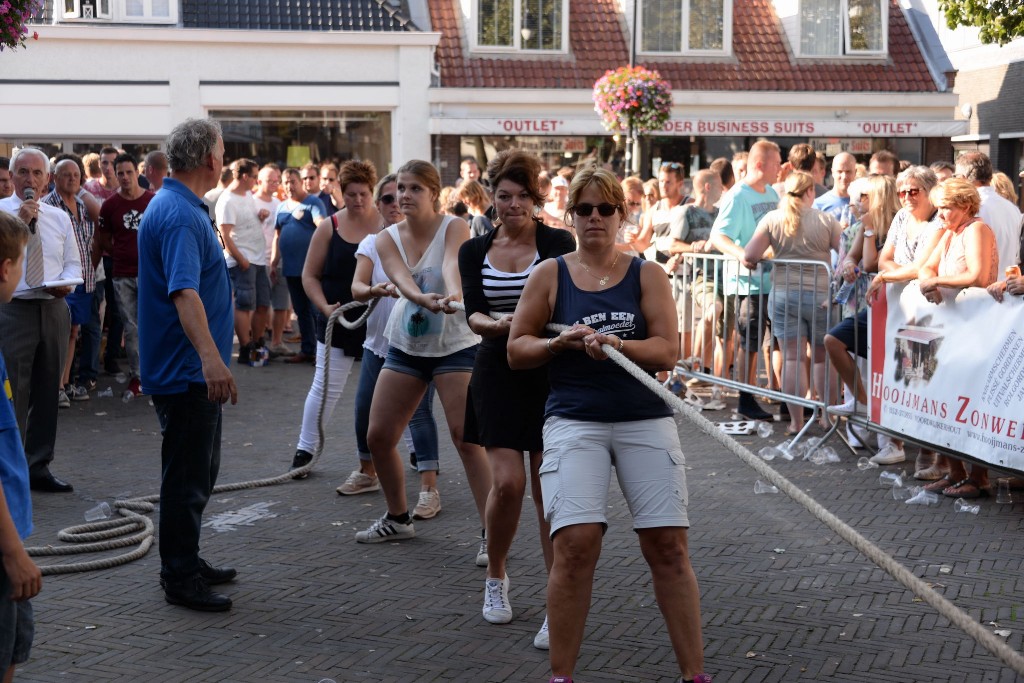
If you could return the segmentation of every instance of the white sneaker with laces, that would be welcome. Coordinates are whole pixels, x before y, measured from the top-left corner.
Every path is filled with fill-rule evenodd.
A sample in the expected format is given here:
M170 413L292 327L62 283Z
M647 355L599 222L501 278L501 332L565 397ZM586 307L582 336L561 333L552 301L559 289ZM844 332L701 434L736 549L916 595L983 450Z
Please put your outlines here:
M66 394L71 401L82 401L89 400L90 398L88 391L84 386L72 384L66 387Z
M870 461L878 465L889 465L904 462L906 459L905 451L892 443L889 443L870 458Z
M549 650L550 646L549 641L549 631L547 614L545 618L542 626L536 635L533 642L534 647L541 650Z
M513 613L508 597L509 580L507 576L501 579L487 578L485 582L484 601L482 612L483 618L490 623L503 624L511 622L513 617Z
M336 488L336 492L340 495L353 495L380 490L380 484L377 477L372 477L357 470L352 472L343 484Z
M851 416L855 415L862 416L866 416L867 406L863 403L859 403L854 398L840 405L833 405L829 407L829 412L836 415L845 416Z
M70 408L71 406L70 400L64 388L60 388L58 392L58 404L59 408L66 409Z
M436 488L431 488L426 491L420 491L418 502L415 507L412 515L414 519L429 519L434 517L442 510L441 506L440 495Z
M360 543L378 543L408 539L415 537L415 530L411 519L406 525L390 519L385 515L373 523L368 529L356 533L355 540Z
M487 567L489 563L489 558L487 550L487 546L486 535L481 540L475 560L476 567Z

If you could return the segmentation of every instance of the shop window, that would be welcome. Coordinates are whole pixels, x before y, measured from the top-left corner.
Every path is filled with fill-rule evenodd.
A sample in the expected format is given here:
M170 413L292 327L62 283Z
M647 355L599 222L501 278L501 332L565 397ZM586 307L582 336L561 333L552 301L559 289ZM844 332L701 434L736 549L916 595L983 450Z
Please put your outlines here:
M566 52L568 42L568 0L474 0L473 7L475 14L475 50L486 51Z
M640 0L640 6L638 31L640 36L639 52L647 54L727 54L731 52L732 0Z
M63 6L61 17L63 21L105 21L129 23L177 24L179 0L55 0Z
M886 0L799 0L799 57L825 57L867 55L882 55L887 53L888 7Z

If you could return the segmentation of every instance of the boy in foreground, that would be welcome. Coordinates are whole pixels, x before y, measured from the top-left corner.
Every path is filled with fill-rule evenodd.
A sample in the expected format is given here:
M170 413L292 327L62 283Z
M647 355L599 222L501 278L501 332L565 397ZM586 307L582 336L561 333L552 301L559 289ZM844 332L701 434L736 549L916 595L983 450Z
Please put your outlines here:
M3 683L13 681L16 664L27 662L34 634L33 612L30 600L41 591L42 579L41 572L26 552L22 542L32 532L32 515L28 467L13 408L12 393L4 360L0 354L0 376L5 394L0 400L0 667L4 668ZM0 303L9 303L22 277L24 253L31 233L23 221L10 214L0 212Z

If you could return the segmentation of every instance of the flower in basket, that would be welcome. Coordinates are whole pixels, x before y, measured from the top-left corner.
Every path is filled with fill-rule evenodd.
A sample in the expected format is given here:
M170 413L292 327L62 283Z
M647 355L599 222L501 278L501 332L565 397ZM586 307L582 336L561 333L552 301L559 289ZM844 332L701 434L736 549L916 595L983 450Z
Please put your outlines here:
M29 35L27 23L32 16L42 8L42 0L0 0L0 52L7 48L14 49L24 47ZM38 40L38 32L32 32L31 39Z
M606 129L613 132L628 132L631 126L638 134L661 130L670 117L672 104L671 87L667 81L662 79L657 71L652 71L642 66L626 67L607 72L595 83L593 94L595 109L601 116Z

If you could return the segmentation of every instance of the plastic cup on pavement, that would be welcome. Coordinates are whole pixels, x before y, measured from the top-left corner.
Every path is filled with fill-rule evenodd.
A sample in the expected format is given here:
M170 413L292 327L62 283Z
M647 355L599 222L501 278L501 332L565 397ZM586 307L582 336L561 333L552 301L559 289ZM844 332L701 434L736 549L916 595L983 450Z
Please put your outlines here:
M760 480L756 480L755 484L754 489L755 494L774 494L779 492L778 488L773 485L763 482Z
M860 457L857 462L857 468L862 471L879 467L876 463L872 462L868 457Z
M954 503L954 510L958 513L965 513L977 515L980 511L980 505L972 504L962 498L958 498Z
M879 476L879 485L888 487L895 485L902 487L902 474L898 472L884 471Z
M769 446L763 448L758 451L759 456L766 461L771 461L777 457L781 457L782 455L778 448Z
M111 508L107 502L103 501L89 509L85 513L85 519L90 522L102 520L110 517L111 513Z
M997 481L997 487L996 502L1000 504L1013 504L1013 498L1010 489L1010 480L1007 478L999 478Z
M767 422L762 422L758 423L757 430L757 434L762 438L768 438L773 434L774 428L772 424Z

